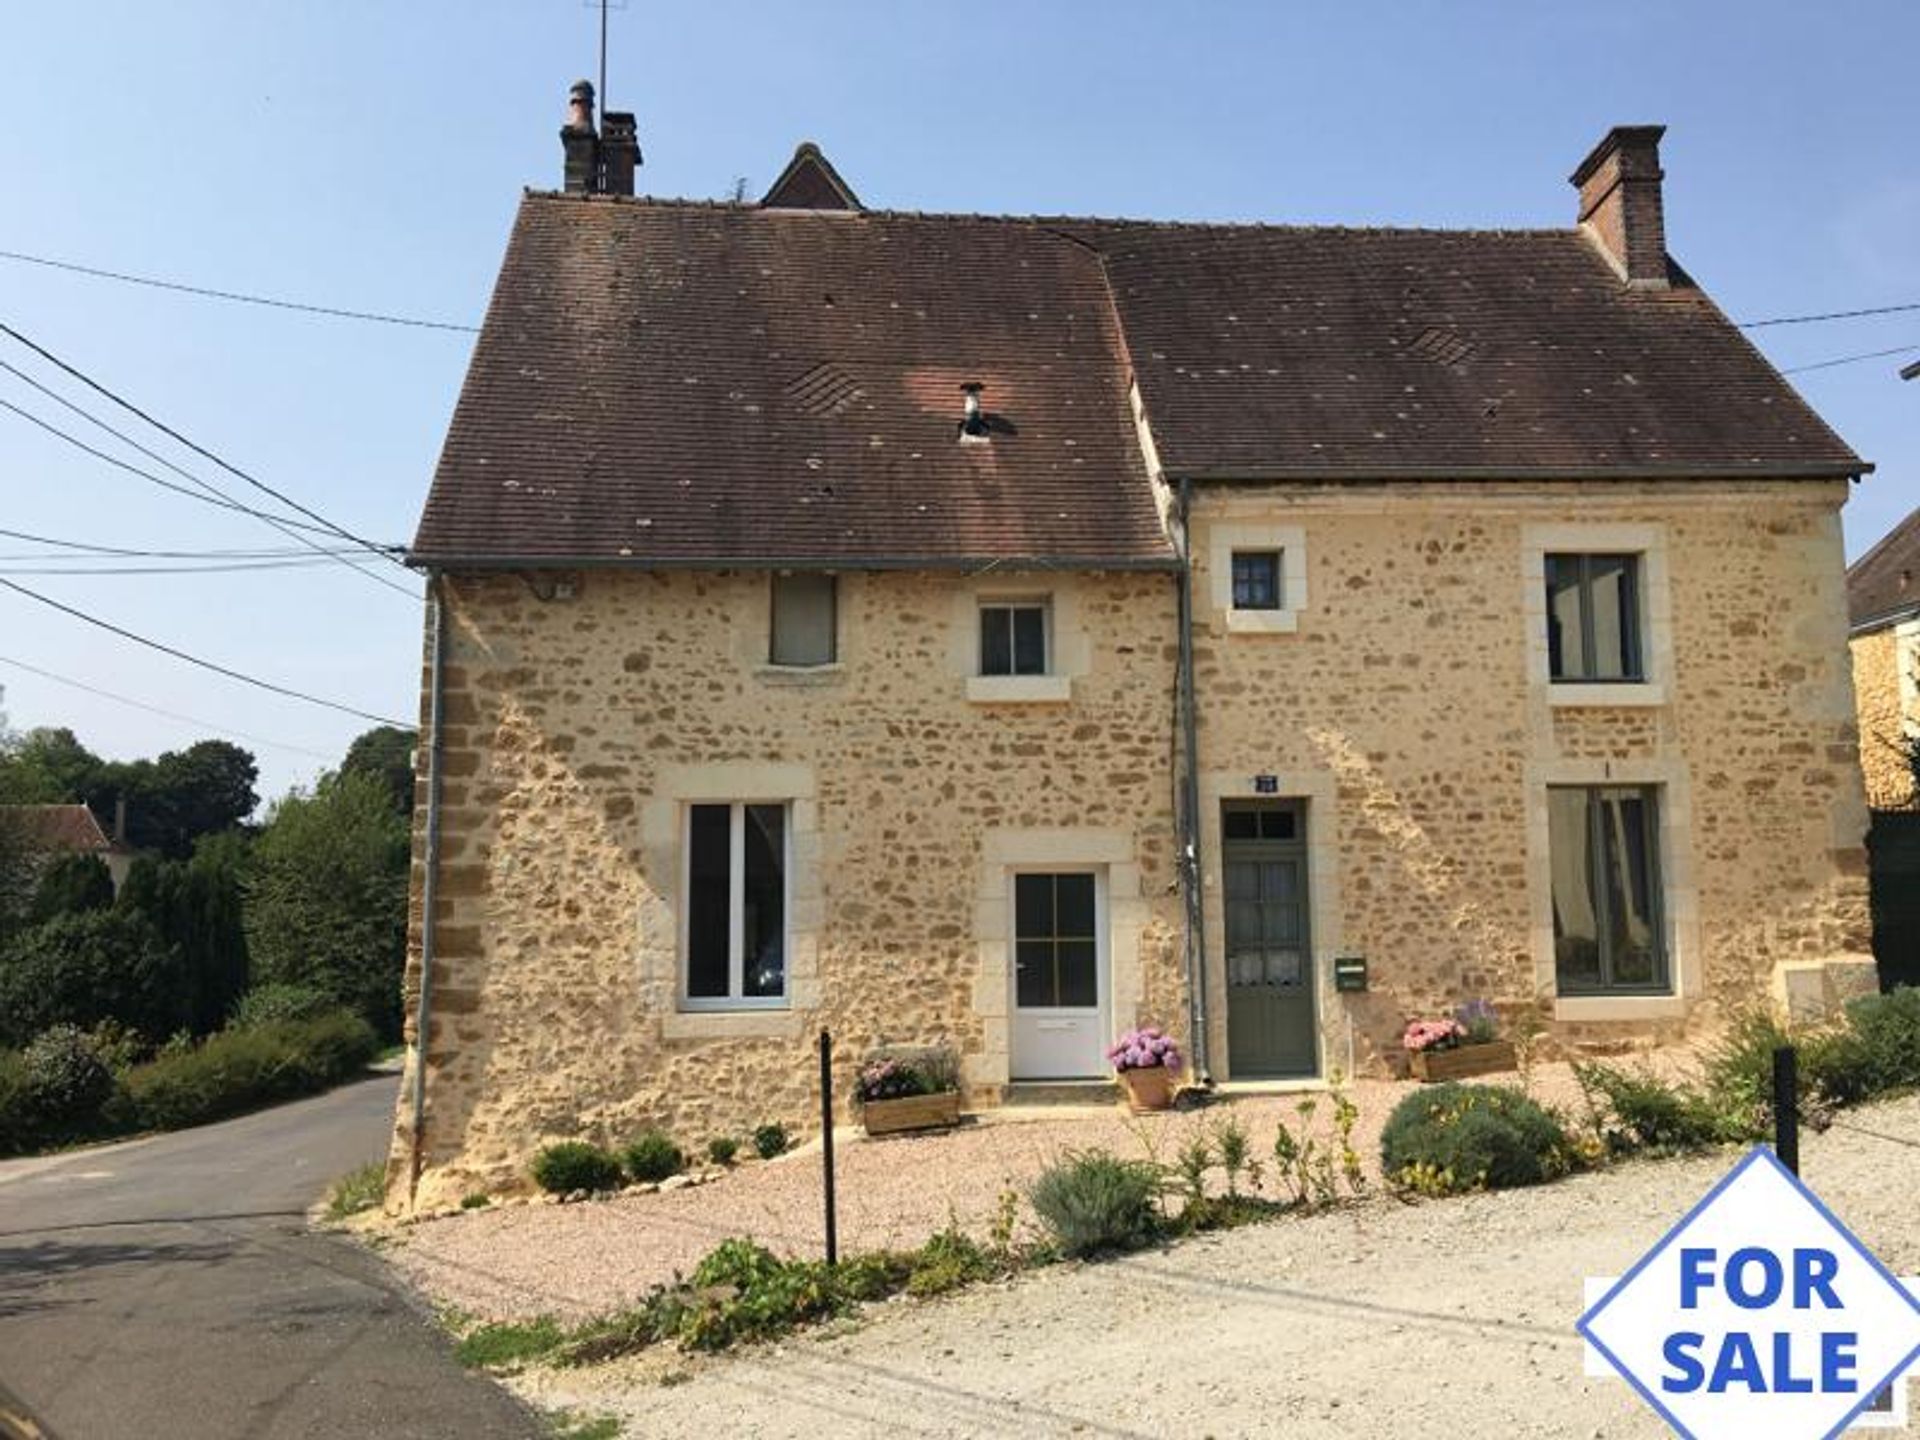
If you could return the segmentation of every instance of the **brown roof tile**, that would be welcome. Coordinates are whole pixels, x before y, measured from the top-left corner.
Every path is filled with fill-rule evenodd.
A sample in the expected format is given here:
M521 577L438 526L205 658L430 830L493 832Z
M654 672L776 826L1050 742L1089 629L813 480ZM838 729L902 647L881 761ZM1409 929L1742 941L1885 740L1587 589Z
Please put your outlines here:
M47 805L18 805L1 807L9 817L19 823L37 848L58 852L105 853L112 848L111 842L88 806L84 804L51 804Z
M1847 570L1847 583L1850 620L1855 628L1876 628L1920 613L1920 509L1905 518Z

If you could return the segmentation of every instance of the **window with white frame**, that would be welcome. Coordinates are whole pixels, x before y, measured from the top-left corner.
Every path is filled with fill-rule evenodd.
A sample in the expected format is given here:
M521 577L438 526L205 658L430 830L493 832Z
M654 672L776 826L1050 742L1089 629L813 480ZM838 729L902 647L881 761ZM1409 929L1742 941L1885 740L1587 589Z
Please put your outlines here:
M772 578L770 661L775 666L815 667L833 664L837 658L836 576L817 572L776 573Z
M985 676L1020 676L1049 674L1049 614L1045 600L998 600L982 603L979 613L980 635L980 675Z
M686 806L683 997L689 1008L753 1007L784 1003L787 994L788 944L789 806L783 803L697 803Z
M1231 557L1233 609L1241 611L1277 611L1283 608L1283 553L1278 550L1234 550Z
M1640 570L1640 556L1628 553L1547 553L1544 558L1550 680L1557 682L1592 683L1635 683L1647 679L1643 657Z
M1561 995L1671 994L1670 968L1662 915L1657 790L1648 786L1550 786L1547 793L1557 992Z

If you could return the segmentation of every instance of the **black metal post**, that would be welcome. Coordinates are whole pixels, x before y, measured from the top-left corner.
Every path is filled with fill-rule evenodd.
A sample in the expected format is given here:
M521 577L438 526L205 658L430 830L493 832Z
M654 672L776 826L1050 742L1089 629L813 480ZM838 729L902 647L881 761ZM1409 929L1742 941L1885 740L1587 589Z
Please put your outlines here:
M837 1264L837 1223L835 1195L833 1116L832 1045L830 1031L823 1027L819 1037L819 1057L823 1154L826 1262L830 1265Z
M1799 1132L1797 1104L1797 1054L1792 1046L1780 1046L1773 1051L1772 1089L1775 1130L1775 1150L1777 1158L1792 1174L1799 1175Z

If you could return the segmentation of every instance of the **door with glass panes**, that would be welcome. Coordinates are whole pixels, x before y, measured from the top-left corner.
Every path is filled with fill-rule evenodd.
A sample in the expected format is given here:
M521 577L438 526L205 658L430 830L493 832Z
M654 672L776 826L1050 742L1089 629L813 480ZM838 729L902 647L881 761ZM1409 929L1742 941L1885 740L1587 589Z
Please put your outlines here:
M1222 811L1222 861L1230 1075L1235 1078L1310 1076L1318 1071L1312 951L1310 943L1304 808L1299 802L1227 802Z
M1016 872L1012 877L1012 955L1013 983L1010 1070L1013 1080L1091 1079L1109 1073L1104 1051L1109 1043L1105 881L1102 873L1087 871Z

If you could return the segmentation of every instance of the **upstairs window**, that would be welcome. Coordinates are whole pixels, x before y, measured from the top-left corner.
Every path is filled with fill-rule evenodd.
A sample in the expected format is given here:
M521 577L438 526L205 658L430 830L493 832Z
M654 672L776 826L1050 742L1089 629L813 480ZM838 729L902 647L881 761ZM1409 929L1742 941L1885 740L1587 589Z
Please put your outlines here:
M1544 556L1550 673L1552 681L1599 683L1641 682L1645 680L1641 639L1643 628L1640 607L1640 560L1637 555L1550 553Z
M837 656L836 631L836 576L813 572L774 574L772 581L772 611L770 661L775 666L816 667L835 663Z
M987 603L980 608L980 673L984 676L1017 676L1044 675L1048 673L1048 610L1045 601Z
M783 804L700 803L687 807L685 937L683 996L689 1009L763 1006L781 1003L786 994L787 948L788 807Z
M1232 601L1234 610L1277 611L1282 608L1282 554L1279 550L1249 551L1236 550L1232 554Z

